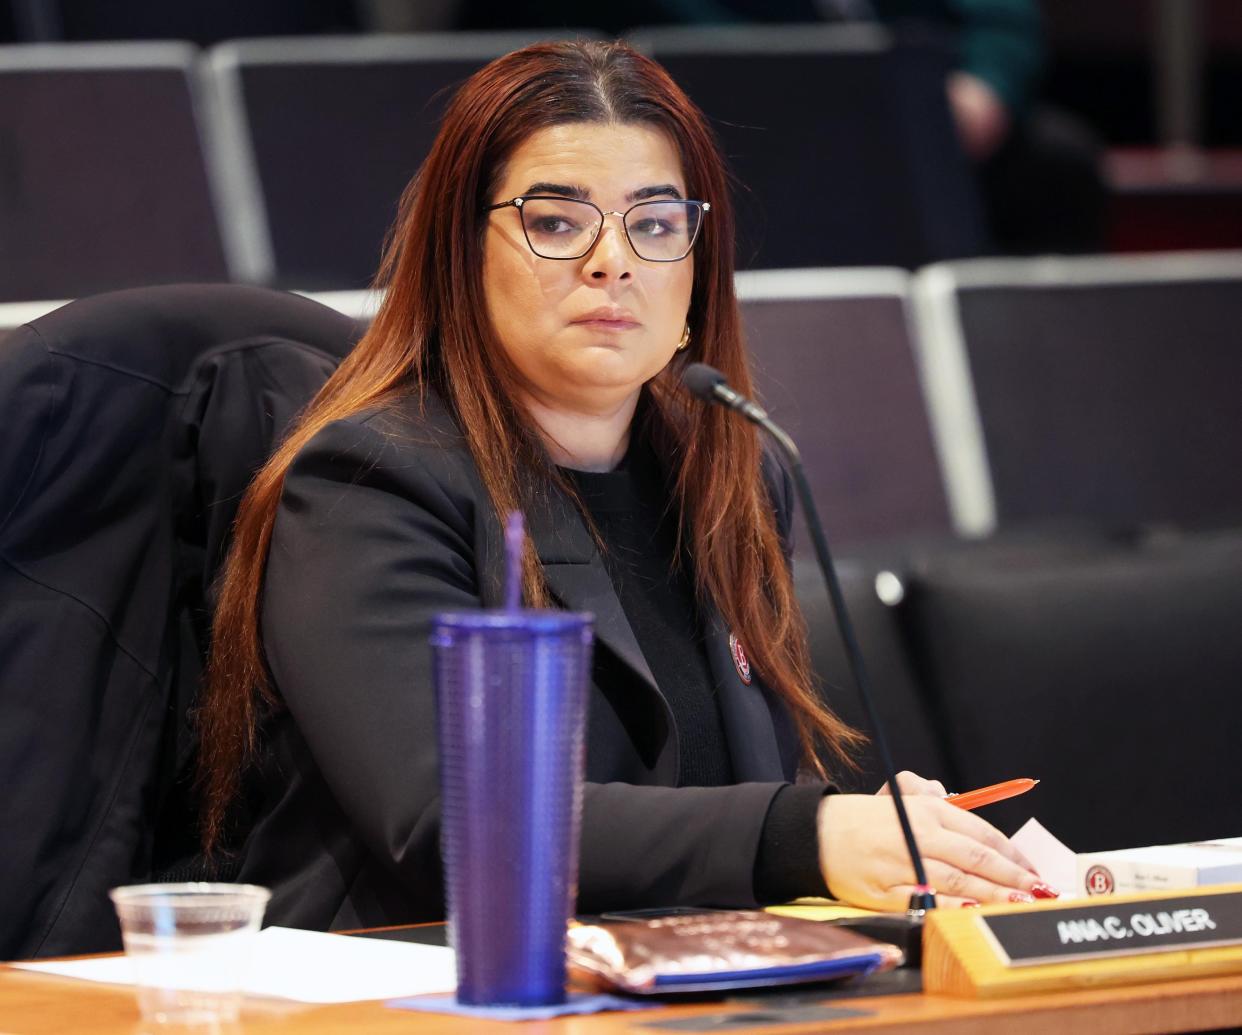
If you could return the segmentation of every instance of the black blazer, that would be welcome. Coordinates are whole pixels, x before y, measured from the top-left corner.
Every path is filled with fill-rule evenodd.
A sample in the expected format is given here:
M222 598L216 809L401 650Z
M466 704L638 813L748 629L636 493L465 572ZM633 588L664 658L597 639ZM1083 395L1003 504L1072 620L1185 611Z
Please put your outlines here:
M430 617L438 611L500 606L504 535L464 441L442 402L430 394L422 414L415 398L330 425L301 452L289 471L273 534L262 609L262 636L271 673L288 708L267 723L263 756L248 799L257 818L245 845L240 878L273 887L270 922L331 930L421 920L443 916L434 699L428 638ZM677 789L677 743L672 712L652 678L592 539L572 502L555 492L527 513L528 530L559 604L596 615L596 651L612 651L633 673L630 685L590 691L579 910L689 903L753 905L753 869L763 822L776 791L795 777L799 741L788 713L755 674L747 686L732 661L728 630L715 612L703 618L736 785ZM787 479L778 476L775 498L783 532L789 516Z

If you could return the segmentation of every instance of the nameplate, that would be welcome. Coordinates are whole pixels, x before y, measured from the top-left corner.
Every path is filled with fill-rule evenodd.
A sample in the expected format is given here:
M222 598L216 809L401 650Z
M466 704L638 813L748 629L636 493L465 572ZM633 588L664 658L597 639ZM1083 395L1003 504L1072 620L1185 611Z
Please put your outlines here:
M1115 904L1100 900L1090 905L977 917L1008 967L1242 944L1242 892L1222 894L1195 894Z

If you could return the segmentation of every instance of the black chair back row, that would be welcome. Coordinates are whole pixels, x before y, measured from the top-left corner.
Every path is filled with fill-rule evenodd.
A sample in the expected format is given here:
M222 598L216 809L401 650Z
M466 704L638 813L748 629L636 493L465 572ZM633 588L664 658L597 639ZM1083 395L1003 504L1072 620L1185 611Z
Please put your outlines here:
M0 301L70 297L113 288L180 280L234 280L308 289L362 287L372 279L400 194L429 149L439 116L452 90L488 60L540 38L527 32L236 41L202 53L185 44L77 44L0 47L0 133L13 157L0 175ZM917 265L986 251L974 184L951 127L943 85L947 57L934 45L897 42L883 29L854 26L797 27L738 33L728 29L638 31L633 42L669 67L711 119L739 179L739 264L752 269L812 265Z
M760 397L798 439L833 540L850 546L948 531L974 537L1025 525L1076 522L1123 528L1170 523L1188 527L1232 524L1242 518L1242 409L1234 400L1242 377L1242 354L1233 341L1242 317L1242 254L1155 257L1006 260L937 265L912 276L898 269L747 271L736 279ZM344 292L315 296L368 320L378 295ZM55 306L0 305L0 339L7 328Z

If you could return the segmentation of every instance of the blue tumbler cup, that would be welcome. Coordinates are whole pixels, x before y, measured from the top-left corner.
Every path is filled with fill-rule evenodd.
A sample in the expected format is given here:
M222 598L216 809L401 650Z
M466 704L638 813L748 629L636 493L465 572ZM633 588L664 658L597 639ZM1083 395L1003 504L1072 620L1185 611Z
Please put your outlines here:
M547 610L513 610L437 615L433 627L442 799L441 847L445 869L450 943L457 952L458 1002L477 1005L544 1005L565 1002L565 936L576 895L584 756L586 705L593 638L593 616Z

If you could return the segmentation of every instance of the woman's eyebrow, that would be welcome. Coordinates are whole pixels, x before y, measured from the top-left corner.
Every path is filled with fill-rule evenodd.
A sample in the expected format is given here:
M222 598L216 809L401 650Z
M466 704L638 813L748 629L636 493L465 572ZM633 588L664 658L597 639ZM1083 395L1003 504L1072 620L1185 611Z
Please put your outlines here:
M590 199L590 190L584 186L537 181L528 186L522 195L554 195L586 201ZM628 193L625 198L631 203L658 197L669 197L682 200L682 192L674 184L660 184L641 187Z
M627 194L627 200L634 202L662 196L667 196L681 200L683 196L677 187L671 184L662 184L643 187Z
M587 188L575 185L559 184L540 181L532 184L522 193L526 195L557 195L580 200L589 200L590 192Z

